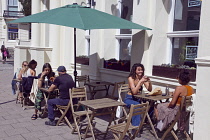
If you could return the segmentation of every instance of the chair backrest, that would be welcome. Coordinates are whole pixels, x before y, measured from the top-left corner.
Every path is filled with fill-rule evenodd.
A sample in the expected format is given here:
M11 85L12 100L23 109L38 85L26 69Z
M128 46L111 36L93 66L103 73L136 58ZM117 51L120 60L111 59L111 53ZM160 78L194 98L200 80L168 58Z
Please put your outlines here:
M182 99L179 110L176 115L173 121L172 121L167 129L162 136L161 140L164 140L168 133L171 132L173 135L175 139L179 139L178 138L175 134L173 130L174 125L178 122L178 126L179 130L184 131L185 131L186 124L188 119L189 119L190 112L188 112L186 111L186 107L190 106L192 105L192 101L191 100L192 96L182 96ZM187 134L186 132L185 135Z
M122 86L121 85L125 84L125 81L121 81L123 82L115 82L113 90L111 96L114 97L115 92L119 90L118 89Z
M118 88L118 92L120 101L123 102L122 94L128 93L130 91L129 84L123 84L119 87L121 88Z
M78 86L80 87L84 86L85 83L90 82L89 75L85 75L81 76L76 76L75 82L78 82ZM82 84L83 82L83 86Z
M128 117L126 126L124 132L125 135L128 129L131 124L132 117L137 115L141 115L141 119L142 118L140 123L136 131L133 136L133 138L135 138L137 134L142 127L146 117L147 112L148 114L149 107L149 103L148 102L144 103L135 105L132 104L130 108L130 109L129 113L130 112Z
M86 87L77 87L79 88L75 88L69 89L70 95L70 101L72 112L72 113L79 109L80 105L78 103L74 103L73 100L76 99L79 101L83 101L87 100L87 96ZM77 109L74 108L75 106L76 108Z
M182 99L180 107L180 111L183 112L181 111L186 111L186 107L193 105L192 104L192 100L191 102L192 96L182 96Z

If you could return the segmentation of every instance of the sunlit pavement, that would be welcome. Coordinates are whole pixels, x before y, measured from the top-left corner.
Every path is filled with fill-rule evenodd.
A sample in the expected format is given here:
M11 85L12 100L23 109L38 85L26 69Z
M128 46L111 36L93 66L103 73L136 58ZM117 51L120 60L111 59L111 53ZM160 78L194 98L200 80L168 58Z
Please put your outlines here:
M42 119L41 117L36 120L31 120L31 117L34 111L33 106L28 107L24 111L20 104L16 104L16 95L12 95L11 83L14 73L13 67L13 63L11 61L4 64L0 63L0 118L0 140L71 140L78 139L78 134L71 134L71 130L68 126L64 124L60 126L47 126L43 123L48 119L46 118ZM108 123L107 122L108 117L105 116L100 118L95 118L97 131L105 131ZM150 127L144 126L144 128L140 138L135 138L138 140L155 140L154 136L149 132ZM110 131L105 139L114 139ZM97 139L104 139L103 135L95 137ZM93 138L89 137L88 140Z

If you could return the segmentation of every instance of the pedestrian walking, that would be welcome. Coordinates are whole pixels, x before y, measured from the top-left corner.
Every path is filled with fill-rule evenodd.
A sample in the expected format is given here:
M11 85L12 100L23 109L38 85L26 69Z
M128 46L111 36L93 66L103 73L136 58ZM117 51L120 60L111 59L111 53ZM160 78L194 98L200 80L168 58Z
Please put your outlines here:
M5 56L6 54L5 50L5 46L3 44L1 47L2 59L2 60L4 64L6 60L6 56Z

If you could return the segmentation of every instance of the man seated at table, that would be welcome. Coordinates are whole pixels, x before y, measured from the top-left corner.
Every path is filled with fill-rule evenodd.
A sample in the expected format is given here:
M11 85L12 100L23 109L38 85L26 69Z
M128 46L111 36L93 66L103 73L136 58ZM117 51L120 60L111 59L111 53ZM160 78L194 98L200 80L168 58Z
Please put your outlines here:
M74 82L72 76L66 73L66 68L63 66L59 66L57 70L59 75L60 76L56 77L53 83L48 90L48 92L52 92L53 90L57 88L59 89L59 93L60 97L58 98L53 99L49 99L47 103L48 105L48 117L49 121L46 121L45 124L48 125L54 126L56 125L55 121L54 108L56 105L67 105L69 101L70 97L69 96L69 89L74 87Z

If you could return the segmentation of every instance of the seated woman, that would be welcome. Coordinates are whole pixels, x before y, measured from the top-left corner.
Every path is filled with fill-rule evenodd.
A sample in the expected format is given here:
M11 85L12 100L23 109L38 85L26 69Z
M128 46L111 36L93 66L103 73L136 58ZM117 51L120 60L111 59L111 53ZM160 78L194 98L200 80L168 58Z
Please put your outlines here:
M28 66L28 62L27 61L23 61L22 63L22 67L18 75L18 79L21 80L22 80L22 77L28 77L27 74ZM18 99L21 103L23 100L23 95L22 91L23 93L22 89L22 85L20 83L19 87L20 93L18 93Z
M45 83L44 82L46 76L48 80L48 85L49 87L52 83L54 79L55 75L55 74L52 70L51 65L49 63L45 63L43 66L42 71L43 72L38 75L38 88L45 87ZM37 115L38 111L41 111L41 103L43 99L43 93L39 90L38 90L35 101L35 113L32 115L31 119L33 120L37 119Z
M36 69L35 71L37 64L37 62L35 60L31 60L28 65L27 76L36 76Z
M162 123L163 123L161 128L159 128L161 132L173 119L174 121L175 116L177 113L179 109L181 103L182 97L183 96L191 96L194 92L192 87L187 84L190 82L190 75L188 71L186 70L184 71L183 71L179 74L178 79L179 84L181 84L181 86L177 86L173 94L173 97L170 103L164 103L158 104L155 108L155 113L156 117L159 122L162 121Z
M128 79L129 86L131 90L132 91L127 93L124 101L128 108L132 104L137 105L135 104L140 104L140 100L135 98L133 95L140 94L138 93L142 92L143 86L142 88L143 84L149 92L150 91L152 90L152 85L149 78L146 76L144 76L144 72L145 70L143 65L139 63L137 63L133 65L130 73ZM139 125L141 120L140 119L140 115L138 115L133 117L132 118L132 124L133 126L137 126Z

